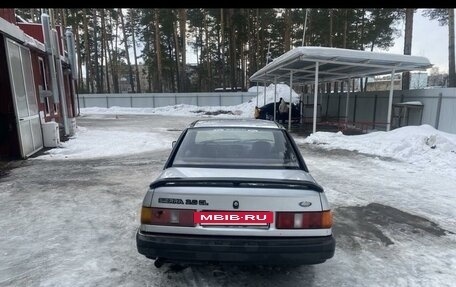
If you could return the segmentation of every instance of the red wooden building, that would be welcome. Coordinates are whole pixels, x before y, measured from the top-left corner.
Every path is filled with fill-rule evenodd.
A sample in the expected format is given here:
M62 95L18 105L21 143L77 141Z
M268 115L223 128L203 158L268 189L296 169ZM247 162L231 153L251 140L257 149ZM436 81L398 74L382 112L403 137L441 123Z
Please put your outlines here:
M69 53L64 52L65 40L60 27L52 29L47 25L32 23L17 22L13 9L0 9L0 158L27 158L47 145L51 147L60 141L60 137L72 135L76 126L77 102L75 95L75 83ZM57 135L48 133L50 127L58 127Z

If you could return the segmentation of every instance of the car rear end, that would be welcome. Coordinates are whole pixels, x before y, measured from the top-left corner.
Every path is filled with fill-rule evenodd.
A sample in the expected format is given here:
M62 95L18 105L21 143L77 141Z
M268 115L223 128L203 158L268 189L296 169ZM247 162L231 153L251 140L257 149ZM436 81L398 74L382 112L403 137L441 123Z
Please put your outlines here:
M335 241L332 235L332 215L325 194L309 173L295 144L287 132L276 125L274 129L249 127L245 128L217 127L193 130L183 134L173 150L162 174L151 185L143 201L140 226L137 233L137 246L139 253L156 260L158 267L163 262L213 262L282 265L318 264L334 256Z
M254 179L232 180L217 180L211 183L210 179L204 178L202 182L194 181L182 182L172 180L163 182L149 191L143 203L141 215L141 225L137 234L138 252L150 258L176 262L211 261L239 263L272 264L312 264L321 263L333 256L335 244L331 231L332 215L325 197L313 185L305 186L296 184L292 182L284 183Z

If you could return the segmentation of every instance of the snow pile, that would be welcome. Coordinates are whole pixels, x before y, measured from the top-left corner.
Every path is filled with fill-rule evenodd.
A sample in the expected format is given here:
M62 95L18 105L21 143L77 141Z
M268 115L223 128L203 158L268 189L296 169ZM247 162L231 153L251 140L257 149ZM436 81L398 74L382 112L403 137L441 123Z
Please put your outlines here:
M290 88L287 84L283 84L279 83L281 84L277 84L277 90L276 101L278 102L281 97L287 102L289 102L290 94ZM270 85L266 87L266 104L274 102L274 93L275 89L274 84L270 84ZM259 107L264 106L264 86L259 86L259 92L258 96L251 99L251 103L252 102L256 103L258 97L258 103ZM292 94L292 103L298 103L300 96L293 89ZM248 92L256 92L256 86L249 88Z
M78 127L76 134L70 140L61 143L61 147L49 150L43 155L36 158L41 159L82 159L128 155L157 150L163 150L171 148L171 142L176 139L172 135L164 133L138 132L115 131L97 130L93 130L82 127Z
M257 86L253 86L249 88L248 91L249 92L255 92L256 94L257 90ZM264 86L258 86L258 93L263 92L264 90Z
M302 143L315 144L326 149L343 149L368 154L385 157L389 157L425 167L438 168L443 172L452 172L456 173L456 135L447 133L437 130L429 125L422 125L420 126L409 126L400 128L387 132L375 132L363 135L349 136L343 135L342 132L335 133L325 132L317 132L304 139L301 138L296 141Z
M124 114L133 114L137 115L148 114L182 116L216 117L231 118L253 118L254 113L254 109L257 103L257 97L259 107L264 106L264 87L260 87L258 96L251 99L248 102L233 106L198 106L183 104L153 108L142 108L116 107L107 108L99 107L81 108L81 114L109 114L113 115ZM285 84L277 84L277 94L276 99L278 103L281 96L288 103L290 95L290 87ZM266 89L266 104L274 101L274 84L270 84ZM299 102L299 96L293 89L292 94L292 102L295 103ZM248 92L256 92L256 86L250 88Z

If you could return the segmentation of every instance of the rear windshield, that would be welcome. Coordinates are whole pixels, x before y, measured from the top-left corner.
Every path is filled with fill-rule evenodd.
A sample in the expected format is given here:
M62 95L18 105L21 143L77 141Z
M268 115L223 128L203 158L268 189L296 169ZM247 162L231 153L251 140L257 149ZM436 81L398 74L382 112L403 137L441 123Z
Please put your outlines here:
M287 137L282 130L254 128L197 128L188 130L173 160L172 166L191 167L243 167L289 169L299 169L299 162L295 152Z

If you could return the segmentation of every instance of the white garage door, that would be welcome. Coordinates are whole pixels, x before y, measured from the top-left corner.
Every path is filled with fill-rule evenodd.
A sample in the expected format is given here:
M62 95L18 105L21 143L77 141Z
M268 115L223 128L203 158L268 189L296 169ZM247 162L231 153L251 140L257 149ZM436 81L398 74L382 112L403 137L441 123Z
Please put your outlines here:
M21 147L21 156L25 158L40 150L43 146L43 142L37 101L36 96L35 87L32 69L30 50L27 48L11 40L7 39L7 46L9 67L10 79L12 87L16 116L18 120L19 140Z

